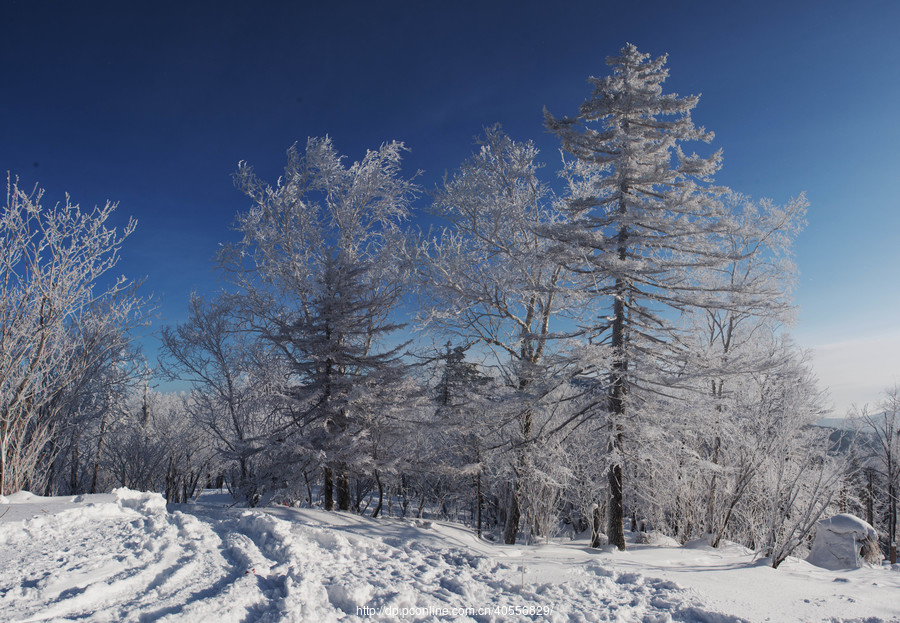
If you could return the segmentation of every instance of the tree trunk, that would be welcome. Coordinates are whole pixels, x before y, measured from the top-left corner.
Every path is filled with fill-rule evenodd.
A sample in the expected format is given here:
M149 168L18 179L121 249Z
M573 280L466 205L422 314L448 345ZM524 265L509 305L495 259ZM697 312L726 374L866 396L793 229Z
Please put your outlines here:
M717 533L715 510L716 510L717 482L717 475L714 470L710 479L707 502L706 517L706 533L713 534ZM711 463L717 466L719 461L719 457L721 445L721 437L717 434L714 441L714 448Z
M419 503L417 513L417 518L423 518L424 509L426 493L424 485L423 485L420 492Z
M93 470L92 479L89 493L96 493L98 478L98 474L107 420L108 411L105 409L101 418L99 435L98 439L97 448Z
M338 475L337 484L337 499L338 509L342 511L350 511L350 484L349 477L343 468Z
M599 505L594 505L591 520L591 548L598 548L602 546L600 537L602 533L601 527L602 525L602 512Z
M74 445L72 452L70 478L69 491L74 495L79 493L79 459L80 461L78 446ZM77 444L77 440L73 443Z
M383 501L383 485L379 473L375 469L374 474L378 490L378 503L371 516L374 518L378 517L379 513L381 512Z
M626 550L624 531L624 501L622 459L624 437L622 421L626 412L625 403L627 389L628 357L626 351L626 313L625 300L628 294L627 282L618 277L615 282L611 344L613 352L612 375L609 402L612 428L608 449L615 459L609 467L608 476L610 488L608 527L607 537L620 550ZM621 227L618 233L618 255L620 260L626 260L628 235L626 227ZM625 210L624 197L627 193L628 188L623 186L619 209L624 214Z
M607 534L610 543L614 545L620 550L626 550L624 524L623 488L622 483L622 466L618 463L610 466L608 474L610 490L610 495L608 507L609 512L608 519L608 530Z
M504 540L506 544L515 544L521 518L520 500L524 499L525 493L524 478L530 473L529 462L529 444L531 435L532 417L531 411L527 409L522 416L520 423L522 435L522 447L518 449L517 465L515 470L516 480L512 491L510 507ZM529 378L519 378L519 388L522 392L529 384Z
M520 508L519 508L517 491L518 485L514 486L510 496L510 503L504 537L504 542L510 545L515 544L520 521Z
M324 499L323 506L325 511L334 511L333 485L333 472L331 468L327 467L324 470Z
M313 500L311 483L310 483L308 475L306 471L304 471L304 476L307 492L308 505L311 509L313 506Z
M476 476L476 497L477 535L480 540L482 534L482 513L483 499L481 477L481 472L479 471Z
M896 542L897 538L897 495L895 486L893 482L889 482L888 487L889 513L889 527L888 525L890 542Z
M874 525L874 473L872 469L867 469L866 472L867 485L866 492L866 520L870 525Z

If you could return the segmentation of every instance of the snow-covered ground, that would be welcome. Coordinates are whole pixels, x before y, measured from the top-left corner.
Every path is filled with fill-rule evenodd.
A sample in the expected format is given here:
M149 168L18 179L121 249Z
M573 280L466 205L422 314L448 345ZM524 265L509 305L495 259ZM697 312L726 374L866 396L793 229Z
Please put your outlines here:
M222 495L205 495L198 504L167 510L162 497L119 489L112 494L46 499L23 492L0 500L0 620L5 621L306 621L471 621L545 620L554 621L679 621L715 623L735 621L900 621L900 572L883 567L831 572L791 558L775 571L740 547L677 546L670 543L632 546L628 552L591 551L584 540L524 547L502 546L479 540L468 530L453 524L394 519L374 520L356 515L279 507L262 510L233 509Z

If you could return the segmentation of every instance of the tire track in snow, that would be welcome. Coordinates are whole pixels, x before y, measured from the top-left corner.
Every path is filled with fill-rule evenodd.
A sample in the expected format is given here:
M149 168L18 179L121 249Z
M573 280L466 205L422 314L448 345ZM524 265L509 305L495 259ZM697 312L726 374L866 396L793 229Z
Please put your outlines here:
M138 494L143 497L119 499L118 504L91 505L28 521L17 531L14 524L2 526L11 538L0 538L0 560L23 570L19 585L0 585L0 619L11 620L4 612L15 613L20 621L52 621L85 618L94 621L150 621L170 619L196 620L180 614L214 598L216 616L222 621L243 621L250 607L264 599L251 579L243 580L243 573L221 555L220 540L215 532L192 516L179 513L169 514L161 497L156 494ZM80 535L80 540L74 548L68 544L71 534ZM251 590L228 590L236 583L242 582ZM228 602L218 599L224 594L231 594ZM56 557L46 556L51 552L62 552Z
M573 565L564 576L551 582L520 584L518 567L485 555L452 548L440 548L409 538L364 536L332 527L319 527L276 518L263 511L245 511L238 520L220 521L216 530L237 531L252 541L273 566L262 572L277 579L284 590L267 614L283 621L397 621L395 616L359 615L359 608L410 609L484 607L494 605L555 606L551 616L519 616L504 614L461 616L451 620L489 622L522 620L577 621L613 621L739 623L740 618L707 611L695 595L668 581L643 577L636 573L617 574L592 561L585 565ZM425 615L408 619L419 621L444 621L448 618ZM291 515L280 510L278 514L286 518Z
M187 513L168 513L160 495L118 491L118 502L84 506L15 524L0 524L0 561L21 570L18 576L0 573L0 619L36 621L214 621L218 623L395 621L397 617L360 614L359 608L414 609L502 606L553 606L550 616L518 616L502 613L457 617L451 620L489 622L524 620L575 621L616 621L733 623L739 619L705 610L694 595L667 581L649 579L634 573L614 573L593 561L567 566L551 581L522 583L516 564L484 545L480 553L446 546L441 540L391 522L381 523L354 516L355 528L304 525L297 514L279 512L283 520L259 510L227 510L196 506ZM425 613L407 620L443 622L449 619Z

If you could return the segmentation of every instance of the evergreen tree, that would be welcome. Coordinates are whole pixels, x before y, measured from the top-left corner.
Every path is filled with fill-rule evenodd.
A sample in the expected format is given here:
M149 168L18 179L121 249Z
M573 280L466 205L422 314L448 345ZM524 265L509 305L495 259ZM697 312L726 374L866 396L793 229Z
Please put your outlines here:
M281 444L292 431L299 452L321 457L325 478L325 508L331 510L335 468L339 509L348 510L350 505L349 466L356 460L368 460L366 438L371 432L371 413L363 413L353 405L368 404L363 389L376 387L382 390L402 380L401 344L388 345L385 340L401 326L390 318L402 295L403 275L395 253L401 247L399 225L406 217L417 186L399 176L402 144L394 142L367 153L364 159L347 167L328 139L310 139L303 154L293 146L284 175L275 187L261 182L246 163L241 163L235 182L253 201L252 209L238 218L238 229L245 235L241 245L226 250L222 259L241 289L233 304L244 314L244 321L273 349L284 371L283 412L286 418L284 433L276 436Z
M549 235L561 242L566 265L586 277L585 288L606 310L592 331L612 349L608 405L609 500L608 529L609 541L624 550L622 465L627 425L638 393L649 390L665 391L656 379L667 373L678 359L679 331L674 321L679 312L716 302L715 292L691 278L693 269L718 265L727 259L727 250L717 243L723 215L718 189L710 185L710 177L720 168L720 151L707 158L684 154L683 143L712 140L713 134L695 126L690 115L699 98L664 94L661 87L668 74L665 55L654 60L628 43L617 57L608 59L612 75L593 79L593 95L581 105L578 117L558 119L546 112L546 126L560 137L563 149L575 157L567 169L571 193L566 209L570 222L548 228Z

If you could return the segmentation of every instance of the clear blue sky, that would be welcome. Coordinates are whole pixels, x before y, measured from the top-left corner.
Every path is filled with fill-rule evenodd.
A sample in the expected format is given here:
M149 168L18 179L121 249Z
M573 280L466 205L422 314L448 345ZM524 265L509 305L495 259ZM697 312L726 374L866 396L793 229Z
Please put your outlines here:
M819 347L818 367L838 406L877 399L877 390L900 379L900 199L900 2L721 2L384 2L112 2L47 2L4 0L0 52L0 169L18 175L26 187L39 182L53 201L68 193L83 205L119 200L121 220L134 215L140 226L125 248L120 271L131 277L146 277L145 291L158 295L162 322L182 320L190 289L208 292L217 288L211 260L219 243L234 238L229 228L235 214L248 206L229 180L239 159L249 160L263 177L275 180L291 143L327 133L351 159L389 139L403 140L410 149L408 170L424 169L423 184L432 186L471 152L471 139L485 125L500 122L515 139L535 139L553 176L558 160L556 139L542 130L542 107L559 116L573 113L589 93L588 76L606 73L605 59L630 41L651 55L669 53L669 92L703 94L693 118L717 134L714 146L724 148L725 165L717 180L741 192L782 202L805 190L810 201L809 226L798 243L800 322L794 331L802 345Z

